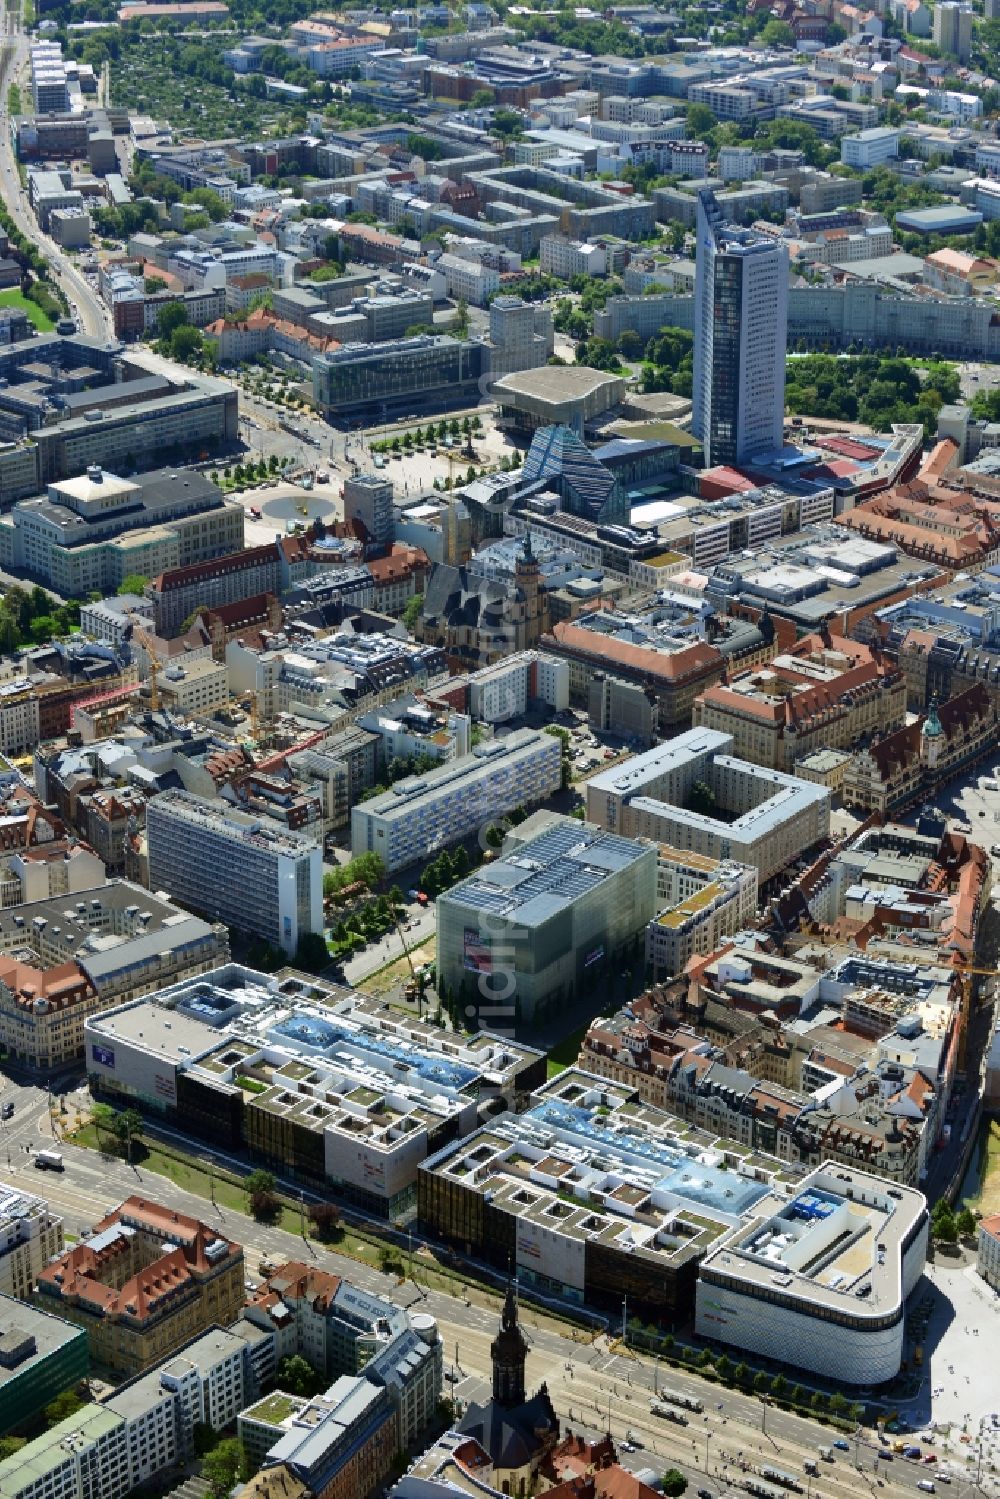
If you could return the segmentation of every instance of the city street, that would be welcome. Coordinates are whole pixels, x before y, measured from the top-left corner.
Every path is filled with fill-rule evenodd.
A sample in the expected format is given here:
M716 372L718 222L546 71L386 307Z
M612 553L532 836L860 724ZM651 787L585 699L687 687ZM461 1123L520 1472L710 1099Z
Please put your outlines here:
M82 332L103 339L111 335L111 318L103 303L80 272L58 246L41 231L22 194L8 112L8 88L26 62L29 40L20 29L20 7L4 9L2 57L0 64L0 193L16 225L45 255L53 275L65 294Z
M837 1451L834 1465L823 1464L814 1489L803 1472L803 1462L838 1435L830 1428L654 1362L651 1358L621 1351L602 1333L596 1337L557 1321L533 1306L523 1305L522 1316L531 1348L528 1367L529 1386L535 1389L544 1379L564 1426L598 1435L610 1428L617 1443L633 1439L641 1449L625 1456L629 1467L680 1465L695 1484L717 1491L740 1484L739 1463L774 1463L800 1475L808 1499L858 1499L858 1493L875 1496L881 1483L887 1495L912 1493L927 1470L901 1460L886 1464L870 1440L852 1440L850 1453ZM247 1248L247 1276L257 1279L260 1257L305 1259L410 1306L417 1303L436 1318L444 1342L446 1367L455 1371L446 1388L463 1402L484 1398L488 1390L490 1344L498 1326L499 1296L475 1286L454 1297L422 1286L422 1267L430 1263L415 1236L412 1263L417 1281L397 1279L286 1231L257 1223L229 1208L216 1207L152 1173L71 1145L59 1144L67 1168L63 1174L36 1172L24 1147L53 1145L44 1089L10 1084L2 1094L16 1103L15 1117L0 1128L0 1180L43 1195L64 1215L66 1231L77 1236L129 1193L142 1192L183 1212L212 1221ZM700 1397L707 1407L702 1414L691 1413L685 1427L652 1415L648 1403L661 1383ZM65 1099L71 1114L75 1100L70 1092ZM996 1493L991 1477L983 1490Z

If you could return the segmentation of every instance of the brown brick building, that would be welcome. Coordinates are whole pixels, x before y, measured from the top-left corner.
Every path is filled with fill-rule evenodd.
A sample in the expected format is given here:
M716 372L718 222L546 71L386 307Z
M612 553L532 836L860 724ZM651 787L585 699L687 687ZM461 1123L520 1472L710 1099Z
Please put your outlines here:
M96 1223L92 1238L71 1248L44 1269L38 1279L41 1305L87 1330L92 1363L133 1375L140 1373L213 1325L227 1326L239 1317L244 1299L244 1256L242 1246L219 1236L212 1227L141 1197L129 1197L116 1212Z

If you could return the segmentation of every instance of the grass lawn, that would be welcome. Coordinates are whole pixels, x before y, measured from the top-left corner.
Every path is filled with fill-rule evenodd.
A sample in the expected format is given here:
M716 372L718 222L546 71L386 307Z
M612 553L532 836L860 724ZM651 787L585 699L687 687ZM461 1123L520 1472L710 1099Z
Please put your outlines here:
M592 1023L588 1021L569 1034L549 1050L547 1062L547 1078L552 1078L576 1063L582 1041Z
M168 1178L184 1190L207 1200L211 1200L212 1180L209 1172L195 1160L179 1158L173 1154L159 1148L156 1143L143 1141L140 1155L137 1151L137 1161L146 1169ZM216 1173L214 1179L215 1200L222 1207L245 1214L248 1206L246 1193L239 1186ZM99 1139L95 1126L88 1123L71 1136L73 1143L95 1149L107 1148L108 1143L103 1136ZM299 1213L289 1208L283 1208L277 1225L294 1233L299 1230Z
M276 1391L266 1397L252 1408L254 1417L259 1420L268 1422L276 1426L298 1409L301 1402L295 1398L281 1391Z
M18 288L11 288L0 292L0 307L15 307L24 312L39 332L51 332L55 325L52 319L34 302L24 296Z
M980 1137L976 1148L979 1171L977 1189L963 1200L958 1206L966 1206L979 1211L985 1218L1000 1211L1000 1120L993 1118L983 1119L980 1129Z

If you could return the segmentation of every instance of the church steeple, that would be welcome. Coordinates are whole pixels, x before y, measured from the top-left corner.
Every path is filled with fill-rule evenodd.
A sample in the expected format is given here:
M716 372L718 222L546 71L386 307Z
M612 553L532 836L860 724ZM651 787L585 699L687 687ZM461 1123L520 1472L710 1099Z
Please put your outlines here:
M491 1356L493 1376L493 1400L504 1407L515 1407L525 1403L525 1367L527 1352L527 1343L519 1324L517 1302L513 1282L509 1282L501 1319L500 1331L491 1346Z

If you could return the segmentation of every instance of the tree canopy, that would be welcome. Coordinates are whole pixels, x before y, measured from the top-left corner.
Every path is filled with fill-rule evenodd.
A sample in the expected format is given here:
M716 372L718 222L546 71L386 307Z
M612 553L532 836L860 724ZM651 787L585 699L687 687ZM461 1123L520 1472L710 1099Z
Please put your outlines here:
M936 431L938 413L942 405L959 399L960 381L954 366L941 361L929 361L925 366L902 358L865 354L849 359L820 354L789 359L785 397L788 410L799 415L861 422L879 431L887 431L893 423L923 421L928 437Z

